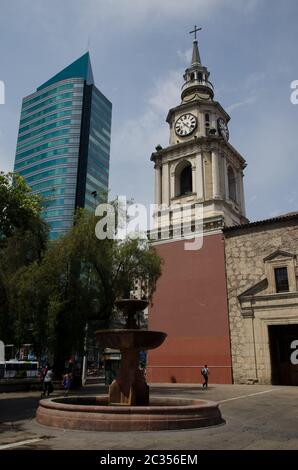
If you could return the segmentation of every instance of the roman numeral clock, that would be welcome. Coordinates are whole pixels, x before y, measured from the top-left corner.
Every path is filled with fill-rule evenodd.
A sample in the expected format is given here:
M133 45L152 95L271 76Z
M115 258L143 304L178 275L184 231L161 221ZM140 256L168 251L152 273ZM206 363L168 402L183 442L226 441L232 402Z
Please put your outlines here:
M196 129L197 125L197 119L193 114L189 113L188 114L184 114L178 118L175 124L175 131L178 136L184 136L192 134L195 129Z

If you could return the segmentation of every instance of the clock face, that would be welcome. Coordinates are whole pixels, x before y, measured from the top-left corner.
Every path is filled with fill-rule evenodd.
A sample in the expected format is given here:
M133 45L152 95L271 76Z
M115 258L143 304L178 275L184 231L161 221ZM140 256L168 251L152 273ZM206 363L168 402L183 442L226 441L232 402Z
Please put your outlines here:
M183 115L178 118L175 124L175 130L176 134L183 137L189 135L196 129L197 125L197 118L193 115L189 113Z
M217 121L217 125L219 134L220 135L227 141L229 140L229 132L228 127L225 121L221 118L220 117Z

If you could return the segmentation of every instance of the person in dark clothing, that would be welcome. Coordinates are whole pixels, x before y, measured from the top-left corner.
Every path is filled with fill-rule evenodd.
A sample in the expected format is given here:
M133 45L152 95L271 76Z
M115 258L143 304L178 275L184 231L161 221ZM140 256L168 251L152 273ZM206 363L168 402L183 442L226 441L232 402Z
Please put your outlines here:
M207 389L208 385L209 370L207 366L206 364L201 370L201 373L204 378L203 388L206 387Z

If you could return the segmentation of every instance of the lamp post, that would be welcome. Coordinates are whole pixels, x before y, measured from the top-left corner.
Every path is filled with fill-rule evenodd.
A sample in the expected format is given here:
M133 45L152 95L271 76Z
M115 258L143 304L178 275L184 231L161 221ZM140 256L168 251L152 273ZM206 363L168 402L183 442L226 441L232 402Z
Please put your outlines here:
M82 372L82 376L81 380L82 382L82 386L85 386L86 382L87 363L88 351L88 320L87 320L85 325L84 346L83 355ZM98 194L96 190L95 190L91 192L91 193L94 198L95 204L96 206L96 199ZM89 269L88 284L88 290L89 292L91 277L91 268Z
M86 322L85 327L84 347L84 351L82 369L82 386L85 386L86 382L86 378L87 360L87 356L88 352L87 348L88 332L88 322Z

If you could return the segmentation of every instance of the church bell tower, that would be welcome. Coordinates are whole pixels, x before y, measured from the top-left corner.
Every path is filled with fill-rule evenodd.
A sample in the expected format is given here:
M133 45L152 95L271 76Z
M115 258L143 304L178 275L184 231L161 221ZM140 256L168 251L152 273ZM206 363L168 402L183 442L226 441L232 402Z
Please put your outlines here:
M245 160L240 154L229 142L229 136L228 123L231 117L214 98L214 88L209 79L210 74L206 66L202 65L198 46L197 33L200 29L195 26L193 31L194 37L191 65L185 70L184 81L181 91L181 102L177 107L170 109L166 120L169 125L170 134L169 145L165 148L157 147L150 159L154 162L155 174L155 203L159 208L154 217L155 229L161 229L168 225L172 230L181 218L181 210L188 214L189 224L194 226L196 214L195 209L196 205L203 206L204 232L219 231L222 227L246 223L243 181L243 171L246 166Z

